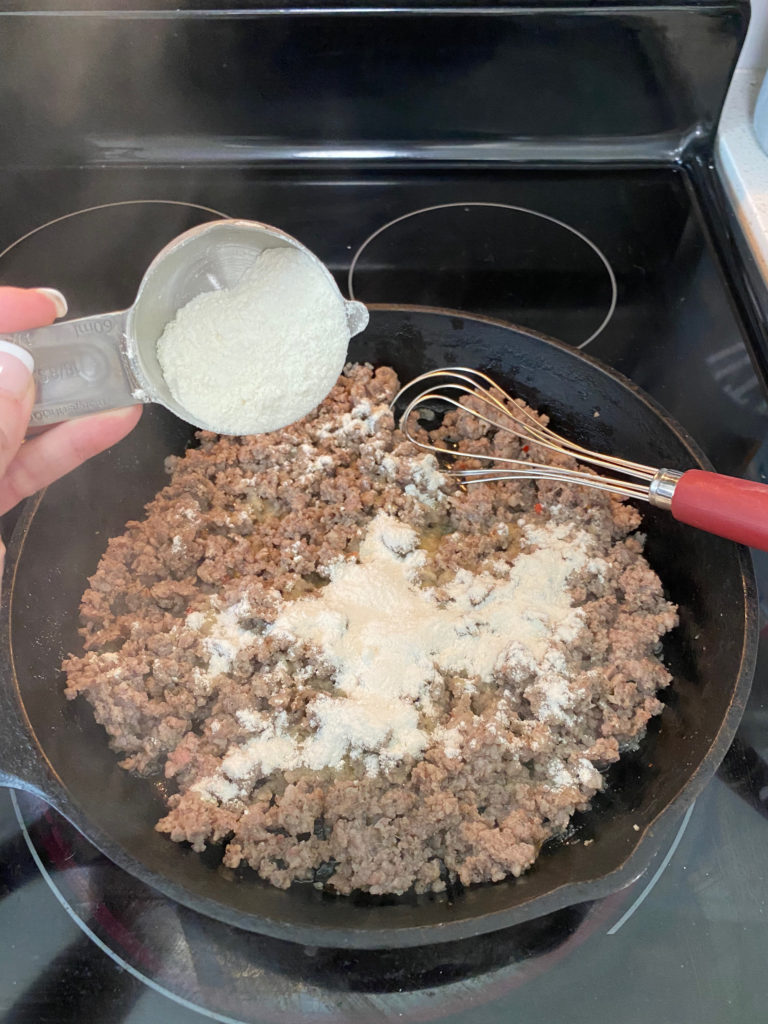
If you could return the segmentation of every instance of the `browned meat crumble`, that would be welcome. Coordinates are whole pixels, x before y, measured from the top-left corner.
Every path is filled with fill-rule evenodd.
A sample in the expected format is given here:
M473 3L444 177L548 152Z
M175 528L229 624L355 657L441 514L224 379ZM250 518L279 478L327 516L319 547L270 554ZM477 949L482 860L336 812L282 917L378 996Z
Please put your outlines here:
M86 696L126 769L149 775L161 771L178 786L157 829L199 851L220 841L228 867L246 863L277 887L303 879L339 892L441 891L449 878L472 884L521 874L533 863L543 842L562 831L602 785L600 770L643 736L649 718L662 710L655 693L671 679L657 655L660 637L676 624L675 610L643 556L638 513L600 492L545 482L483 483L463 491L395 430L389 404L399 385L392 369L350 365L327 400L303 421L271 435L237 438L200 433L200 446L168 461L170 482L147 507L145 517L110 542L81 604L84 654L66 659L67 697ZM316 643L270 627L293 602L320 602L336 565L353 564L376 516L416 531L415 584L439 607L448 607L461 580L483 578L487 589L506 583L537 547L578 537L586 554L567 580L566 598L579 626L547 648L549 661L505 654L484 676L442 663L410 705L419 729L398 755L394 725L387 757L363 747L349 747L339 762L312 767L295 762L318 729L318 707L338 697L339 665ZM449 413L431 438L477 452L565 464L569 461L485 427L464 412ZM519 622L508 622L510 637L523 636ZM422 735L424 748L414 753L413 738ZM267 748L274 764L257 758Z

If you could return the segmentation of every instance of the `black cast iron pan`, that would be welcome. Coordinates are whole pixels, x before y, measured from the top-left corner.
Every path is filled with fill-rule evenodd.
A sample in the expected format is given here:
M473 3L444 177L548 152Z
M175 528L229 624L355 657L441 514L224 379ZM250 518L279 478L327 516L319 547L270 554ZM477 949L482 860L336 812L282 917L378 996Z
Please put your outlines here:
M668 823L709 781L730 744L749 694L757 641L755 588L749 552L731 543L681 525L665 513L646 509L647 553L680 611L681 625L665 640L665 658L675 679L664 711L640 748L611 769L608 788L577 821L569 840L549 844L532 870L521 878L436 896L332 897L303 884L277 891L248 870L236 873L222 869L218 848L200 856L152 830L163 811L164 780L137 779L122 770L84 700L65 701L60 666L63 655L78 648L78 602L110 536L121 531L165 482L163 459L170 453L180 453L191 440L191 430L160 408L150 408L129 440L52 486L25 509L11 540L4 581L0 707L0 782L39 793L120 866L184 905L239 927L310 945L369 948L424 945L492 931L620 889L636 878L658 852ZM609 369L563 345L495 321L428 309L373 306L370 328L351 343L350 359L393 365L404 381L432 367L461 364L483 369L551 416L554 428L580 442L653 465L709 468L695 444L650 398Z

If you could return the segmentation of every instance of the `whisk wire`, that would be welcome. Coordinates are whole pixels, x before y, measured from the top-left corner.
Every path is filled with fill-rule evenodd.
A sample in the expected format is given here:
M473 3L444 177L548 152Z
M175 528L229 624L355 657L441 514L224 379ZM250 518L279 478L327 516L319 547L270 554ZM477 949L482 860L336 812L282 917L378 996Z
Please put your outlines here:
M566 483L574 483L630 497L648 500L648 484L657 475L655 468L613 456L595 452L562 437L541 423L523 403L509 394L491 378L481 371L465 367L448 367L420 374L402 389L392 402L393 406L408 391L421 382L442 378L441 383L416 395L408 404L400 420L400 428L408 439L418 448L447 457L492 462L494 466L475 469L450 469L445 472L467 484L515 479L545 479ZM643 483L606 477L579 469L569 469L525 460L453 449L425 442L415 437L408 422L418 408L435 401L445 403L495 429L604 470L615 472L643 481ZM454 395L458 394L473 399L472 405Z

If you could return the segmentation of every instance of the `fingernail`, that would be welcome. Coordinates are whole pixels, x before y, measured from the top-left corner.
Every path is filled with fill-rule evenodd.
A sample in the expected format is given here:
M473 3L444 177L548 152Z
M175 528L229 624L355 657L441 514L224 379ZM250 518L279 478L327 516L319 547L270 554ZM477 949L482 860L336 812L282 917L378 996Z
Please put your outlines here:
M57 319L66 315L68 311L68 305L64 296L59 290L51 288L36 288L35 291L48 297L53 302L57 315Z
M0 339L0 392L15 398L21 398L26 394L34 367L34 361L29 352L13 343Z

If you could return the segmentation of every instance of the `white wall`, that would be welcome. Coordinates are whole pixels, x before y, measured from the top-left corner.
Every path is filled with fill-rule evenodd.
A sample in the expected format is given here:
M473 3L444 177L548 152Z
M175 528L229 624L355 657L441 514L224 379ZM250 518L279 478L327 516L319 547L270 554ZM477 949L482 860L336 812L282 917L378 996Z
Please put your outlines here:
M751 9L751 19L747 37L738 64L738 69L768 68L768 0L752 0Z

